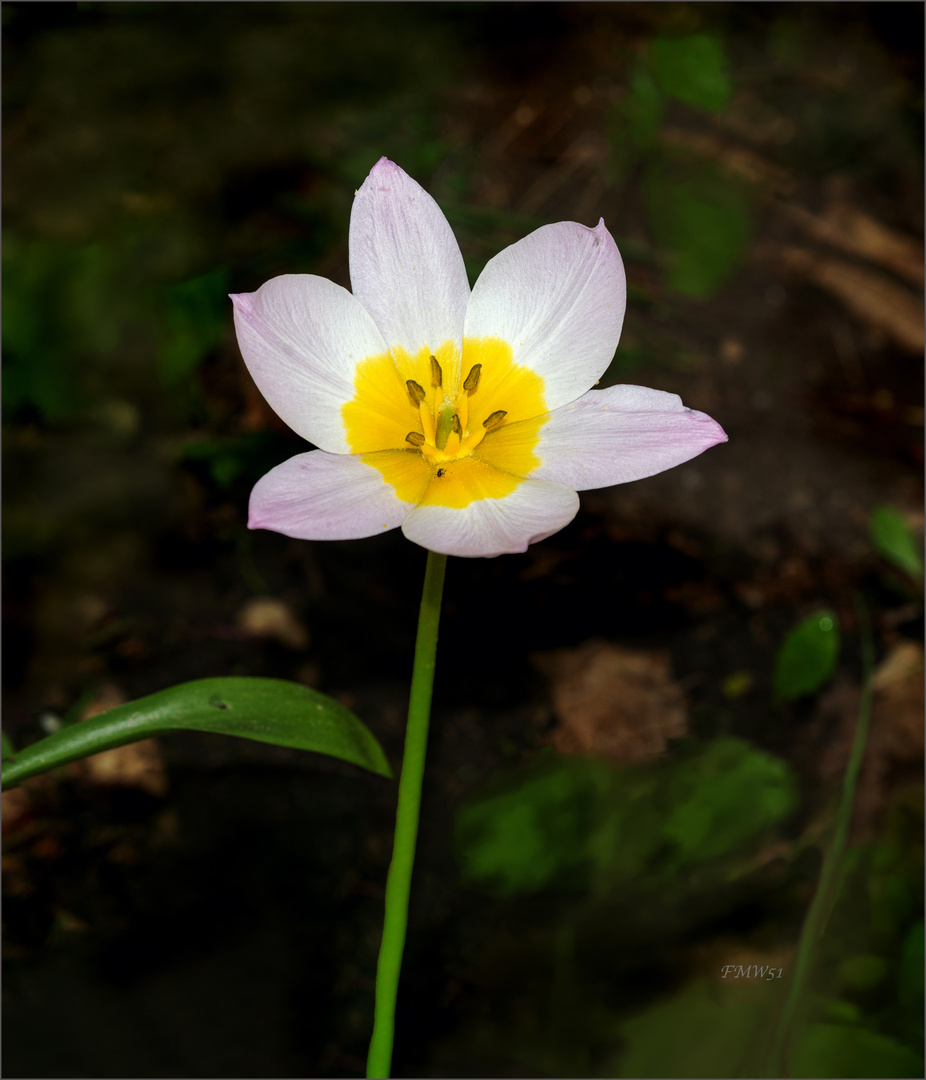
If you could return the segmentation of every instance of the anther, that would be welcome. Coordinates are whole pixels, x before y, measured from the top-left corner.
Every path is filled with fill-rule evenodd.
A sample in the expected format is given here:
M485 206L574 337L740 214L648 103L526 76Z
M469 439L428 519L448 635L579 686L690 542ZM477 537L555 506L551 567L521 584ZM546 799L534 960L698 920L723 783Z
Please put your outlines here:
M458 435L462 437L462 428L460 420L458 415L454 414L452 419L451 430Z
M419 383L413 380L407 380L406 384L409 395L416 406L420 404L425 398L425 392Z
M412 431L407 434L405 440L408 443L412 446L418 448L424 444L425 440L423 434Z
M432 387L440 387L442 384L442 370L435 356L431 355L430 357L431 377Z
M508 412L504 410L499 410L494 412L483 422L483 426L488 430L493 430L501 425Z
M472 367L463 384L464 389L471 394L476 390L480 379L482 364L477 364Z

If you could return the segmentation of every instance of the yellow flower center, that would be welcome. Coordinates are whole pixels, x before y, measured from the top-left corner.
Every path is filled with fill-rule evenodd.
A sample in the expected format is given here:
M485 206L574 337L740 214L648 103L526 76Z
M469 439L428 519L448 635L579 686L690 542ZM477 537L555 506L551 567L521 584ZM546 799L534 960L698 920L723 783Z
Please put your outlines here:
M355 371L355 397L341 408L348 446L381 472L403 502L461 508L480 498L504 498L540 463L534 452L546 414L543 379L532 370L513 362L511 346L500 338L464 338L462 354L448 341L432 352L425 345L415 357L399 348L361 360Z

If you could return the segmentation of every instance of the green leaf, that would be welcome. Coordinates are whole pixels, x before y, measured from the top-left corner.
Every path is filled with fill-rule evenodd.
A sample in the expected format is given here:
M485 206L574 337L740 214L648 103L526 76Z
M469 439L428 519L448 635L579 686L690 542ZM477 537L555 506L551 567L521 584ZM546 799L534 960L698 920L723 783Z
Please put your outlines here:
M676 857L680 863L696 863L719 857L744 845L764 829L774 825L792 811L797 800L796 781L786 762L733 737L716 739L703 753L677 768L674 794L678 800L665 820L664 835L676 845Z
M900 513L891 506L885 505L877 508L873 511L870 520L870 532L875 547L884 558L915 578L922 579L924 570L921 549L909 527Z
M798 1036L796 1050L788 1072L791 1077L814 1078L923 1077L923 1058L889 1037L858 1027L827 1023L816 1023L808 1026Z
M645 179L645 191L647 216L654 238L666 257L669 284L679 292L698 298L710 296L732 273L742 260L752 229L752 213L745 187L712 167L678 163L667 165L663 162L649 171Z
M593 828L596 798L608 768L599 762L558 758L542 762L525 777L516 777L513 787L463 807L456 818L455 841L462 881L498 898L533 892L568 873L578 882L581 865L587 859L585 839Z
M634 883L662 881L668 886L689 877L691 867L730 857L790 814L797 800L797 782L787 763L733 736L712 741L698 753L677 761L664 759L648 765L617 770L601 761L558 757L539 760L526 770L504 778L492 791L470 802L458 811L454 840L461 878L467 885L493 896L507 897L559 886L582 890L616 882L624 895Z
M926 952L924 948L924 923L920 919L909 930L903 944L900 955L897 976L898 999L901 1007L919 1018L921 1033L924 998L924 984L923 975Z
M27 778L84 757L136 741L181 730L197 730L248 738L258 741L328 754L390 778L392 774L384 752L373 735L345 706L303 685L276 679L236 677L206 679L185 683L115 708L96 717L65 728L19 752L3 770L4 788L14 787Z
M16 756L15 746L9 736L4 732L0 732L0 740L2 740L2 761L13 760Z
M226 267L219 267L211 272L173 287L168 296L166 318L167 335L160 349L160 369L163 380L169 387L182 383L196 370L208 354L222 339L227 330L230 309L227 297L229 277Z
M778 651L774 679L775 696L782 701L790 701L805 695L814 693L830 678L835 668L839 653L840 641L836 615L830 611L824 610L816 613L800 623L788 633Z
M726 56L721 40L715 35L703 33L677 38L657 38L653 46L653 63L657 80L664 92L684 102L710 111L718 111L726 105L733 93Z
M664 108L664 99L649 70L641 65L636 70L631 78L623 104L623 111L626 132L635 146L642 150L651 145L662 119Z

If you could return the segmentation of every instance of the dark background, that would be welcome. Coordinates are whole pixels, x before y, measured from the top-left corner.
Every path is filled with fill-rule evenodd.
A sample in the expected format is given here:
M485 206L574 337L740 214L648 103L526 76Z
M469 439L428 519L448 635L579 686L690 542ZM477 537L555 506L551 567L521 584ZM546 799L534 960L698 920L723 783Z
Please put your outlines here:
M789 971L851 743L861 682L857 597L870 613L881 681L851 837L856 849L813 979L814 1075L913 1075L909 1050L921 1047L922 608L917 582L886 562L871 542L870 512L890 504L922 535L923 13L922 4L310 4L4 4L4 729L19 746L68 721L193 677L260 674L304 681L352 706L398 765L424 555L397 532L353 543L305 543L245 528L249 488L269 467L306 448L261 402L238 355L226 293L251 291L276 273L315 272L348 286L347 232L352 193L384 153L432 192L456 230L472 281L496 251L551 220L606 221L624 256L630 293L623 339L604 383L633 382L677 393L721 422L731 441L658 478L585 495L576 521L523 556L449 563L394 1076L749 1075L748 1049L768 1026L764 985L720 983L721 965L762 963ZM328 759L220 737L165 738L150 754L65 770L4 795L6 1076L362 1076L395 795L393 784ZM836 673L820 692L783 706L770 693L776 651L791 626L824 607L836 614L843 642ZM695 790L715 840L732 820L755 824L685 857L663 843L671 820L691 823ZM474 839L460 824L461 807L534 807L527 834L503 814ZM653 841L635 863L624 828L593 857L581 846L612 820ZM604 716L582 758L563 758L590 712ZM717 746L739 763L711 771Z

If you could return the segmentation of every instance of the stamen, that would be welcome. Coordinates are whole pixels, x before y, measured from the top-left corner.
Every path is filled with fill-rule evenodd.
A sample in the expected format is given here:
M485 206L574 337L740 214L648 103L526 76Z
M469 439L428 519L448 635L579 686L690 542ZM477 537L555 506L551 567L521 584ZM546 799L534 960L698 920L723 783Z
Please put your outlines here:
M434 416L428 407L426 402L422 401L418 406L419 415L426 443L435 444L436 430Z
M430 357L431 375L432 387L440 387L442 384L442 370L435 356L431 355Z
M460 420L458 415L454 414L452 419L451 428L452 431L459 436L462 436L462 428Z
M508 412L504 410L499 410L494 412L483 422L483 426L488 430L493 430L500 426Z
M419 448L424 444L425 440L424 435L420 433L412 431L406 435L405 441L415 448Z
M476 390L480 379L482 364L477 364L472 367L463 384L464 389L471 394Z
M413 402L416 406L420 405L425 399L425 392L419 383L413 380L407 380L406 384L408 392Z

